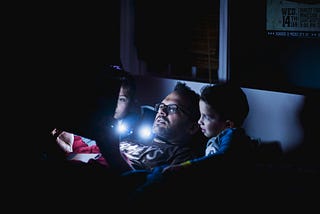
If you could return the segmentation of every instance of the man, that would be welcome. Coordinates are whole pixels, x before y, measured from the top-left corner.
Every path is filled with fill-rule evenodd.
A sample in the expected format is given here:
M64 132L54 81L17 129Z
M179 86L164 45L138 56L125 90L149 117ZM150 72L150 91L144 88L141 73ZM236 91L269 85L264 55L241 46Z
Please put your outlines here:
M155 106L156 114L152 127L153 137L148 143L138 138L128 138L125 140L119 140L119 136L110 126L100 125L105 118L98 118L102 121L96 121L95 134L96 148L106 164L102 167L87 168L88 164L80 165L84 167L77 167L76 173L72 173L75 169L72 167L66 169L67 177L61 179L61 186L78 194L84 194L83 191L99 189L100 192L110 195L108 204L113 205L113 201L116 202L121 201L130 203L134 201L132 197L133 190L144 181L147 172L160 165L166 165L177 164L200 156L199 149L200 146L205 146L205 139L200 131L197 121L200 116L198 105L199 101L199 95L184 83L177 82L174 90L163 99L160 103ZM132 171L137 172L131 175L123 176ZM71 185L76 180L78 185Z
M101 135L98 137L97 142L101 152L106 159L110 167L121 173L135 169L145 169L150 170L157 166L165 164L177 164L198 156L195 143L199 144L199 142L193 142L193 139L197 137L200 131L197 121L200 115L198 105L199 99L199 95L184 83L178 81L173 91L162 100L163 101L155 106L156 114L152 128L154 137L151 142L145 143L138 142L138 140L125 140L121 142L111 139L113 135L107 131L100 131Z
M90 146L85 145L80 139L66 143L74 153L84 152L85 153L92 153L103 154L97 158L98 162L120 173L134 169L138 170L143 169L150 170L157 166L165 164L177 164L198 156L196 147L202 145L198 142L193 142L194 137L198 140L201 135L197 121L200 115L198 105L199 99L199 95L184 83L178 82L173 91L160 103L156 105L155 109L157 113L154 120L152 129L154 137L148 142L143 142L138 138L127 138L119 140L118 134L113 129L108 126L98 127L97 130L96 145ZM62 149L64 146L63 141L57 142ZM66 137L61 135L56 139Z

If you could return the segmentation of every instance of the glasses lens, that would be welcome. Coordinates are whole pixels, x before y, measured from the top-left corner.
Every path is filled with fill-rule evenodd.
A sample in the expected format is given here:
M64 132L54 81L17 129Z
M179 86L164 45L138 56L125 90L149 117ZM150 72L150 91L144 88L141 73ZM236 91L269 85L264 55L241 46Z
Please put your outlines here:
M173 114L177 112L179 108L176 104L164 105L166 104L160 103L158 104L156 104L155 107L155 111L159 112L159 110L161 110L167 112L169 114Z
M159 106L162 104L159 103L157 104L155 104L155 110L157 113L160 109L161 107L161 109L164 108Z
M174 104L170 104L172 105L168 105L167 108L169 113L173 113L172 114L177 112L178 108L178 106Z

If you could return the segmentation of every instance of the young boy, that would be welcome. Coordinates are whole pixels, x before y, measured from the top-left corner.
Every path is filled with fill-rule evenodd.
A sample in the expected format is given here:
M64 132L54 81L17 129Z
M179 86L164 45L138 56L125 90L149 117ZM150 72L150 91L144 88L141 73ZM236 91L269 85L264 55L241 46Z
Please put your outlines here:
M201 90L201 94L199 103L199 107L201 115L198 121L198 123L202 132L209 140L208 140L205 152L205 156L176 165L169 166L164 169L164 172L174 171L179 169L188 167L188 165L193 165L195 166L204 164L213 160L222 159L220 160L231 162L231 161L235 164L243 163L252 161L254 149L254 144L249 136L246 135L245 130L241 127L249 112L249 107L246 95L241 88L227 83L223 83L204 87Z

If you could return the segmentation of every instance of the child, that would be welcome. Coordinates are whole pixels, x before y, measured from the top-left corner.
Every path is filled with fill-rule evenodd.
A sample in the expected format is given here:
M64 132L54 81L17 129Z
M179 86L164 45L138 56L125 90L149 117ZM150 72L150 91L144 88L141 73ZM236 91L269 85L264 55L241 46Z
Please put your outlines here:
M113 117L115 120L112 126L119 135L119 140L124 139L130 136L133 130L138 123L140 119L140 115L137 109L136 98L136 86L135 82L134 77L127 72L119 68L112 68L116 71L120 78L121 85L118 98L117 103ZM56 137L56 142L61 149L66 153L69 160L85 162L93 162L95 161L103 165L108 166L107 162L101 154L99 148L94 140L90 139L64 131L55 129L50 133Z
M250 137L246 135L245 130L241 127L249 112L249 107L246 95L241 88L227 83L223 83L204 87L201 90L199 105L201 115L198 121L201 130L205 136L209 139L206 146L205 154L206 155L200 158L188 161L178 165L174 165L164 168L163 172L172 172L181 168L185 168L189 165L201 165L216 159L223 159L223 161L233 161L233 163L252 161L254 148L254 144Z

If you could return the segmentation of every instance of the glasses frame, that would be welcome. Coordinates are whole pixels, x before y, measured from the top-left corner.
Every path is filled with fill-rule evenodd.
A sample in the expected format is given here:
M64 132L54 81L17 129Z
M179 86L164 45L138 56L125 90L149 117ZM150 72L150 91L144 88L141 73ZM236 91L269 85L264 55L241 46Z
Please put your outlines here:
M180 111L189 117L191 117L191 113L190 113L186 110L183 109L183 108L176 104L171 104L167 105L163 103L158 103L156 104L155 105L154 110L157 112L159 112L159 108L160 109L165 112L169 115L170 114L174 114L178 112L176 111ZM172 110L171 106L172 108L174 105L174 111L172 112L170 111L170 107ZM161 109L160 106L163 105L163 106Z

